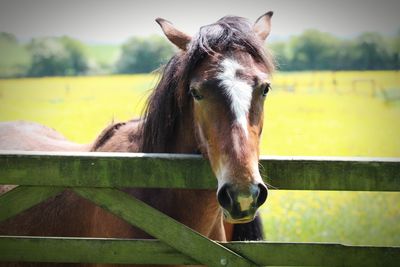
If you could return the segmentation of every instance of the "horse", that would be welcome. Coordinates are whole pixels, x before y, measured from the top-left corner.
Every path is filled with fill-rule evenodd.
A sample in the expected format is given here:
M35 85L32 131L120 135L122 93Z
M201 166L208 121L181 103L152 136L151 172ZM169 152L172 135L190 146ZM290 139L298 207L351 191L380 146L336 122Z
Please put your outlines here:
M59 133L45 126L28 122L8 122L0 124L0 149L52 151L92 151L115 152L177 153L201 154L208 161L217 180L218 187L213 190L163 189L143 189L127 188L121 189L154 207L205 236L218 241L241 240L258 240L263 238L261 222L256 210L267 200L268 190L260 174L258 163L259 157L259 144L263 126L264 102L271 87L270 77L274 70L274 59L263 45L270 32L272 12L266 12L253 23L243 17L227 16L212 24L201 27L197 35L191 36L181 31L170 22L160 18L156 19L168 40L178 48L178 52L169 61L161 71L160 79L148 100L143 115L138 119L110 124L91 144L80 145L69 141ZM140 238L152 238L145 233L88 201L67 190L62 193L0 224L0 234L16 235ZM12 266L26 266L28 263L8 263ZM32 263L28 266L47 266ZM3 185L3 191L8 191L9 187Z

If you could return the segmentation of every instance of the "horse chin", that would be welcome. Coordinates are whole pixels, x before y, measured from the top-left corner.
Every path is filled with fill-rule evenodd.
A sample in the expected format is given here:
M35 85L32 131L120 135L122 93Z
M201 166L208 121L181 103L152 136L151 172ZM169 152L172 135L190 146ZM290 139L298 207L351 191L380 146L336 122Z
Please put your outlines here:
M225 221L232 224L241 224L248 223L254 220L256 213L246 214L245 216L235 217L237 216L232 216L230 213L223 209L223 213L224 221Z

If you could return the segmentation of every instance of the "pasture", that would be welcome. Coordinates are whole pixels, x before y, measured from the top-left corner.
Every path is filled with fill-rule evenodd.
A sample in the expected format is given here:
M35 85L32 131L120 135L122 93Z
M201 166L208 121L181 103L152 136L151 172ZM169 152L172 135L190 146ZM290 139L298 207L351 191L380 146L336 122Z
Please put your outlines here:
M260 154L277 155L359 156L376 157L400 157L400 100L389 100L384 97L386 91L400 93L400 76L399 72L310 72L306 73L278 73L273 76L272 90L265 103L266 117ZM87 143L94 139L103 128L112 121L126 120L138 116L151 89L157 81L157 75L74 77L0 80L0 121L19 120L35 121L52 127L63 133L68 138L79 143ZM400 205L400 193L297 192L273 190L262 210L265 230L267 239L271 241L319 241L361 245L400 245Z

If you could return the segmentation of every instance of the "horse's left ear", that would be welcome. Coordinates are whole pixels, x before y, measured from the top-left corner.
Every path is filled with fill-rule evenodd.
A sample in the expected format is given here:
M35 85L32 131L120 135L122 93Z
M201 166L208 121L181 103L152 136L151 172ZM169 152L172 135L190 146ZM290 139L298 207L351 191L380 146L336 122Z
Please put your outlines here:
M191 37L185 33L175 28L172 23L166 20L161 18L157 18L156 21L161 27L164 33L169 40L175 45L179 48L186 51L188 43L191 41Z
M255 23L253 27L254 32L255 32L262 41L265 41L269 34L270 34L271 28L271 17L273 16L273 12L271 11L268 12L258 18Z

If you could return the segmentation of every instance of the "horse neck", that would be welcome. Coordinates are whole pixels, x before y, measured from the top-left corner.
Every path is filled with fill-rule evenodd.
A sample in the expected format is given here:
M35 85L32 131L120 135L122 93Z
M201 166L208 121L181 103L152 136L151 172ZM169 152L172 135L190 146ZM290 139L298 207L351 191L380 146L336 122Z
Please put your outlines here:
M216 189L204 190L181 189L177 190L172 189L170 190L163 190L156 193L162 199L162 203L155 204L165 207L160 209L171 215L176 219L202 234L218 240L224 240L225 237L222 226L222 215L216 197ZM189 106L185 111L180 114L186 114L178 118L174 126L175 130L174 139L168 140L167 153L199 154L199 148L194 130L193 117ZM153 196L153 201L156 201Z
M177 123L176 128L176 133L173 140L169 140L171 145L167 152L173 153L198 154L198 147L193 127L192 119L189 115L190 118L186 117L182 117Z

